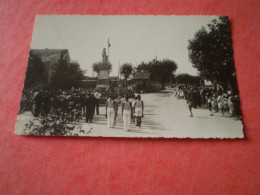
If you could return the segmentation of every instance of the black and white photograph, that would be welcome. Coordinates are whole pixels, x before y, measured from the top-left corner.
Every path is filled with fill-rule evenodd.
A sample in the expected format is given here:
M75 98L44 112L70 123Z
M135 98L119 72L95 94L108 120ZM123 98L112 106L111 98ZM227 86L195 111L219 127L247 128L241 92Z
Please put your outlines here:
M240 138L244 137L239 95L232 45L229 16L187 16L117 15L113 16L97 15L36 15L24 84L14 134L25 135L52 136L128 137L159 138Z

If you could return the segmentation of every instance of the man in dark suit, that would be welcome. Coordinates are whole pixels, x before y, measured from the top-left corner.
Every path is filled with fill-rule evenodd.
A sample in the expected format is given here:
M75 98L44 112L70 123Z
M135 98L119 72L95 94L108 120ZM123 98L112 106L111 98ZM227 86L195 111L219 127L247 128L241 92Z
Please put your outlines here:
M96 100L93 95L93 93L92 93L88 95L86 101L86 122L88 122L92 123L93 118L95 110L95 106Z

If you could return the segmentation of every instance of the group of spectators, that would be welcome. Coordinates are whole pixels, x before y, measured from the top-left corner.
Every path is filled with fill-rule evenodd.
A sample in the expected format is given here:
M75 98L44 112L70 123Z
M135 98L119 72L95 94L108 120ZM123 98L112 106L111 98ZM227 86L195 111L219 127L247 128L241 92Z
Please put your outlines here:
M37 117L40 115L42 116L46 116L50 114L63 121L71 122L75 121L79 122L80 119L84 116L86 116L86 122L92 122L95 111L96 109L96 114L99 115L99 106L100 102L101 94L98 90L93 90L89 91L80 89L78 90L40 90L36 91L30 99L31 106L31 110L34 116ZM22 98L21 106L20 111L27 106L25 104L29 102L28 98Z
M240 103L238 95L230 91L226 91L222 88L219 88L215 89L212 87L201 87L187 86L184 86L180 87L176 87L173 92L174 96L178 98L182 98L186 100L191 114L190 116L193 117L192 108L202 107L206 107L208 108L210 112L210 116L213 116L214 114L219 112L224 116L235 117L233 118L239 119L241 118Z

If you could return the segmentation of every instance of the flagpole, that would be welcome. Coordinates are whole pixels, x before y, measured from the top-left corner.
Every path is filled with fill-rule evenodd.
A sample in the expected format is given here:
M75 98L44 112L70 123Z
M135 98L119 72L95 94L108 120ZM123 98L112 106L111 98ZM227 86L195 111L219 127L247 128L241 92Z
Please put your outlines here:
M109 58L109 48L110 46L109 37L107 42L108 46L108 60Z

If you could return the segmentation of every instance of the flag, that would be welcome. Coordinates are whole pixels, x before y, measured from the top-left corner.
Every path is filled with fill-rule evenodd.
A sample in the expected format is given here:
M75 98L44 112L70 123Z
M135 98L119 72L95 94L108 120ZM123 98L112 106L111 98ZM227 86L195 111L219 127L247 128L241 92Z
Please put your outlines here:
M109 41L109 38L107 42L108 46L109 48L111 45Z

